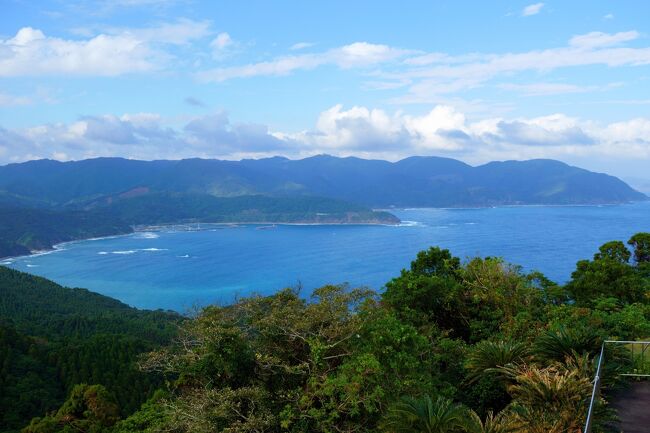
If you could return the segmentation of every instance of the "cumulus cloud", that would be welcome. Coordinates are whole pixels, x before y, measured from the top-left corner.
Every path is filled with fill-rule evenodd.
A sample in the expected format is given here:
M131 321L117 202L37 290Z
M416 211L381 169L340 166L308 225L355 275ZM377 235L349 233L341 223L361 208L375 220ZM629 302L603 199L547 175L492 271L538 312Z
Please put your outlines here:
M167 45L183 45L206 36L210 33L209 22L180 19L172 23L163 23L154 27L135 29L107 29L102 33L80 39L65 39L45 35L41 30L30 27L22 27L13 38L0 40L0 76L71 75L113 76L131 73L146 72L162 68L172 56L160 47Z
M438 105L427 113L419 116L408 115L400 112L391 115L382 110L355 106L345 111L340 104L320 114L315 130L281 136L323 151L350 153L355 151L389 153L405 156L415 154L464 154L478 150L497 149L505 147L541 147L582 146L594 144L596 139L589 134L577 120L560 114L530 119L509 119L493 118L475 122L469 122L464 114L450 106Z
M40 30L26 27L19 30L14 37L6 40L0 40L0 76L17 76L51 74L63 74L113 76L131 72L142 72L156 69L159 55L133 36L123 35L116 36L100 35L87 40L67 40L45 36Z
M297 132L272 130L263 124L232 122L225 111L192 118L180 127L170 127L171 121L153 113L144 113L82 117L75 122L50 124L13 130L0 128L0 161L5 163L37 158L77 159L101 156L121 156L140 159L181 158L197 157L235 159L246 157L265 157L279 154L291 157L301 157L324 153L345 156L353 155L394 160L413 155L441 155L460 158L473 164L503 159L555 158L567 161L593 160L644 161L650 164L650 119L642 118L604 124L559 114L530 118L513 118L491 117L475 121L453 106L439 105L425 113L417 115L358 106L346 108L340 104L321 112L311 129Z
M539 3L531 4L525 7L522 11L522 16L526 17L538 14L544 6L545 4L541 2Z
M229 34L225 32L223 32L218 34L216 38L210 43L211 47L216 50L222 50L226 48L231 45L232 45L233 42Z
M54 123L12 130L0 128L0 162L11 162L42 158L67 159L81 159L102 156L119 156L142 159L149 159L205 157L233 157L286 151L291 154L294 143L289 139L280 139L270 132L266 125L239 122L231 123L225 111L212 114L193 118L180 128L171 128L161 116L151 113L138 113L121 115L85 116L72 123Z
M217 35L210 43L210 47L212 51L212 57L216 60L222 60L230 56L238 49L239 45L237 42L232 39L230 35L226 32L222 32Z

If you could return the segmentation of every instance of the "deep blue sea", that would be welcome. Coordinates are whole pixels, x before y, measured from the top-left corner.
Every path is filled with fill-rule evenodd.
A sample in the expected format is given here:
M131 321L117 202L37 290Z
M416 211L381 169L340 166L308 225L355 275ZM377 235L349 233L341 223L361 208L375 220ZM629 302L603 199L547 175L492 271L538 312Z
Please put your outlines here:
M418 251L435 245L447 248L461 258L476 256L499 256L528 270L539 270L555 281L562 282L568 280L577 260L592 257L598 246L609 240L627 240L633 233L650 230L650 202L625 205L605 206L543 206L466 209L409 209L392 211L404 222L399 226L280 226L262 230L252 225L196 231L171 230L139 233L126 236L64 244L55 252L1 262L17 269L46 277L66 286L86 288L118 299L133 306L152 309L163 308L184 312L194 307L211 303L227 303L236 297L252 293L270 294L284 287L301 285L307 295L312 289L328 283L346 283L379 289L410 263Z

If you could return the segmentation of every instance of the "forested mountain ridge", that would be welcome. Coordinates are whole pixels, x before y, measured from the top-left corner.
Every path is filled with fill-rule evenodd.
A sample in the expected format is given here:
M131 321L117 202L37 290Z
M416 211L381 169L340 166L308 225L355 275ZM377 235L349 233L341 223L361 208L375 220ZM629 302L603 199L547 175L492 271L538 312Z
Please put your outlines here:
M9 256L25 255L35 250L44 250L49 249L55 244L78 239L98 237L128 233L132 231L130 225L121 220L97 211L45 209L41 208L10 206L0 206L0 257Z
M183 318L174 312L137 310L118 301L83 289L69 289L45 279L0 266L0 432L15 432L26 424L26 420L57 408L76 384L87 382L103 384L119 402L122 415L126 415L139 407L162 383L160 375L146 375L137 369L136 362L140 354L170 342Z
M380 160L366 160L353 157L344 158L323 155L297 160L278 157L255 160L232 161L193 159L173 161L140 161L115 158L102 158L70 162L40 160L0 167L0 189L5 201L27 201L44 206L79 206L98 198L144 188L153 192L194 193L226 197L261 194L273 196L310 195L342 200L373 207L403 206L416 207L513 205L518 204L591 204L616 203L648 199L615 177L580 169L555 160L539 160L494 162L474 167L453 159L434 157L410 157L394 163Z

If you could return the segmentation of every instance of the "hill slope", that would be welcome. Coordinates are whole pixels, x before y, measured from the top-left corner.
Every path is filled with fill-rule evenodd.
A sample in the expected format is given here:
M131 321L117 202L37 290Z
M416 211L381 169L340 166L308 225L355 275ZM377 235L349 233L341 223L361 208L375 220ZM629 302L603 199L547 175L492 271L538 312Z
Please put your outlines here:
M52 411L61 404L74 385L81 383L103 383L119 401L124 416L137 409L162 383L161 376L144 374L135 367L139 355L169 342L176 334L177 326L183 320L178 314L161 311L145 311L132 308L116 300L82 289L68 289L48 280L0 266L0 432L18 432L32 417Z
M453 159L433 157L412 157L393 163L385 161L335 157L322 155L300 160L291 160L279 157L256 160L229 161L193 159L176 161L137 161L114 158L104 158L65 163L43 160L0 167L0 193L6 201L22 201L43 206L78 206L103 196L144 188L153 192L205 194L222 197L263 194L288 196L305 195L326 197L374 207L399 206L478 206L524 204L591 204L616 203L648 199L617 178L581 169L554 160L540 160L496 162L474 167Z

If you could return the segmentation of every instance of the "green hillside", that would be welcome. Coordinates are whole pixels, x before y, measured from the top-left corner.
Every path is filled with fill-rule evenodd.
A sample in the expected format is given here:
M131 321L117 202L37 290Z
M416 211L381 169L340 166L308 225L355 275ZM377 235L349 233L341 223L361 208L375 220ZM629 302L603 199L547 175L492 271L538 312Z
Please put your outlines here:
M275 295L242 298L227 306L208 306L189 319L161 311L138 311L118 302L83 290L63 288L44 279L0 267L0 431L29 433L240 432L360 432L382 433L434 431L454 433L517 432L581 432L592 389L592 377L604 339L637 340L650 336L650 233L638 233L626 243L615 241L603 244L591 259L578 262L569 282L562 286L496 258L474 258L463 261L437 246L420 252L408 268L386 283L383 293L337 285L324 286L309 295L292 289L279 290ZM649 367L622 347L607 350L601 399L596 409L594 432L608 432L615 415L606 403L616 391L627 384L617 373Z
M0 409L0 432L16 431L26 424L25 420L57 408L77 383L95 383L105 385L116 398L124 416L139 407L163 383L159 375L144 374L137 369L136 363L139 355L169 342L176 333L181 317L172 312L136 310L116 300L82 289L68 289L42 278L0 267Z

